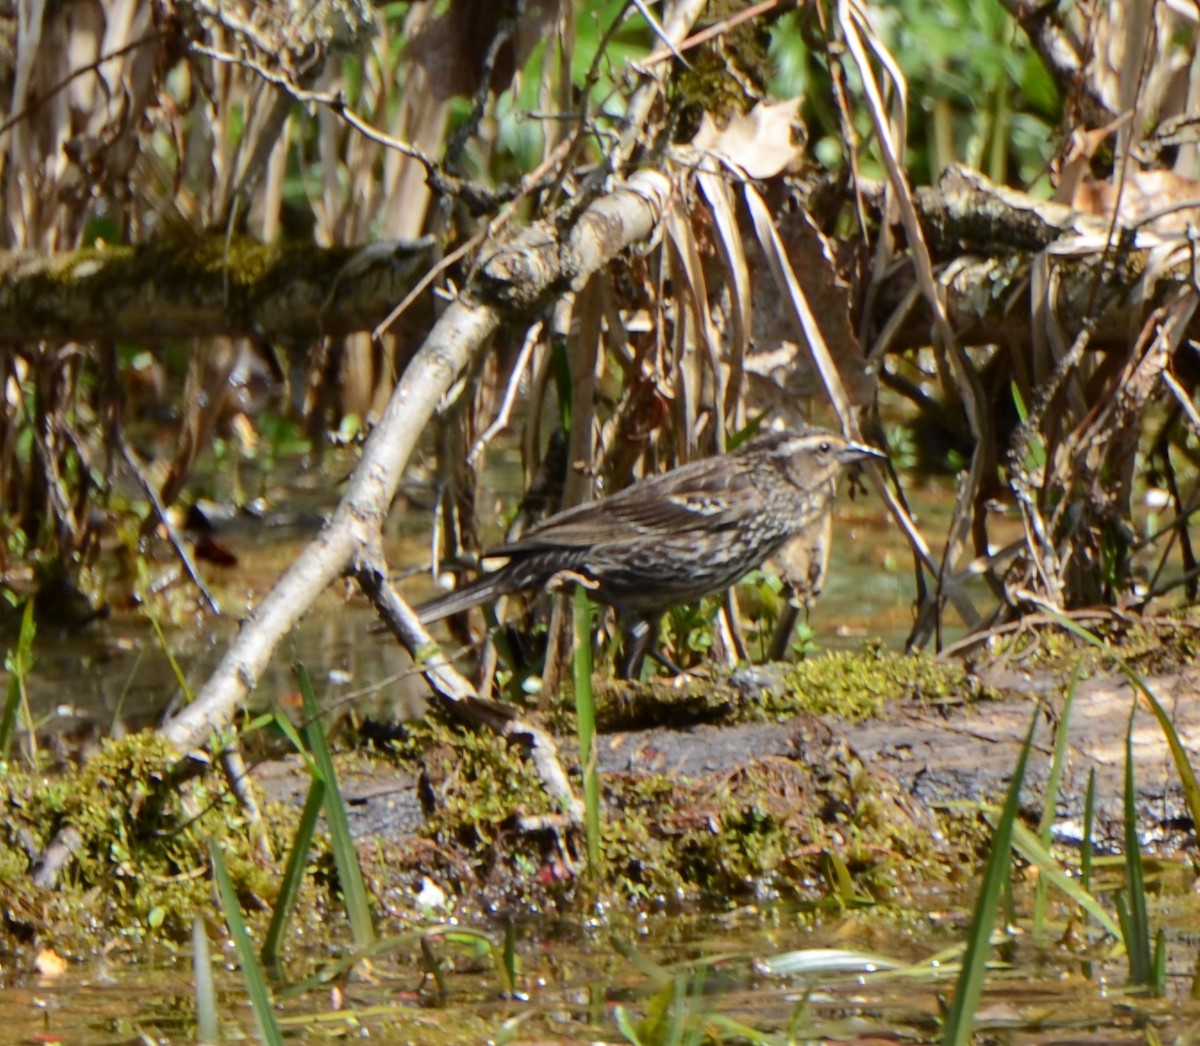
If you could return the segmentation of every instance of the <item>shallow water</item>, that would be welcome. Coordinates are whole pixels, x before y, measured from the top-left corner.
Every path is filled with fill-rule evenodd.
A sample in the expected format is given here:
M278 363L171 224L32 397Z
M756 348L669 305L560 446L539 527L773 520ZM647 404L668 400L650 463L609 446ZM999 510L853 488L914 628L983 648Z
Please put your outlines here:
M719 915L670 917L644 922L523 918L514 930L519 966L516 997L506 993L492 958L430 931L430 951L444 967L446 994L441 997L412 938L324 985L294 997L286 981L273 984L278 1013L289 1039L318 1041L349 1036L385 1043L622 1041L621 1024L640 1025L646 1041L663 1042L703 1027L717 1043L773 1036L775 1041L938 1041L942 1001L952 992L966 916L958 900L930 896L915 910L868 910L831 917L787 907L744 907ZM1161 906L1170 923L1167 998L1151 1000L1125 990L1121 959L1095 947L1087 969L1077 949L1056 946L1066 927L1051 923L1041 947L1025 931L1013 934L992 971L978 1014L979 1031L1016 1042L1055 1043L1186 1041L1200 1029L1200 1003L1195 999L1197 939L1178 924L1195 925L1196 903L1190 898ZM195 1037L191 957L156 948L156 959L133 962L116 941L107 961L71 966L56 977L16 976L0 970L0 1017L7 1042L72 1042L81 1046L133 1042L189 1043ZM223 1040L256 1033L229 944L215 944ZM335 960L298 951L286 964L292 985ZM471 928L486 934L499 954L505 927L494 923Z

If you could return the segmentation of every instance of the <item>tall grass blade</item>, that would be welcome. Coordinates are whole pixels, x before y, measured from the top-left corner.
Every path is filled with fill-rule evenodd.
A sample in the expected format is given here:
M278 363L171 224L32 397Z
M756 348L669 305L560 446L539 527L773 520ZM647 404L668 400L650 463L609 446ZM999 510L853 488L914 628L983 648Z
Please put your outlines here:
M30 754L35 753L35 730L29 710L26 682L34 663L32 649L36 631L33 601L31 597L26 602L21 621L16 648L10 651L5 659L5 668L10 674L3 713L0 717L0 759L8 759L16 733L17 716L23 711L30 742Z
M1090 915L1104 930L1116 938L1122 938L1122 929L1112 918L1101 904L1089 891L1082 879L1076 880L1066 873L1039 836L1019 822L1014 826L1013 846L1016 851L1038 869L1039 877L1057 889Z
M500 971L504 982L504 991L511 997L517 994L517 977L519 970L519 960L516 945L516 936L514 919L510 918L506 921L504 942L501 953Z
M968 934L967 946L953 999L947 1016L943 1038L944 1046L966 1046L971 1040L975 1012L982 994L991 935L1004 886L1009 880L1011 853L1014 828L1019 811L1020 795L1034 734L1041 711L1040 702L1033 715L1013 773L1005 802L993 834L992 845Z
M1127 897L1124 891L1118 891L1114 896L1114 903L1121 928L1121 940L1125 943L1127 954L1131 968L1131 981L1134 975L1132 969L1134 964L1133 949L1129 942L1135 940L1135 930L1133 925Z
M314 776L296 830L261 951L261 961L266 968L273 969L278 963L281 944L298 897L317 823L326 798L326 788L323 780Z
M197 914L193 921L193 966L196 995L197 1042L206 1046L216 1046L220 1041L215 980L213 974L209 943L203 919Z
M190 704L194 698L194 693L187 681L185 673L171 650L158 618L151 613L150 621L160 648L166 658L186 703Z
M1167 952L1165 931L1161 926L1156 934L1151 973L1151 982L1152 994L1157 998L1164 998L1166 994L1167 960Z
M213 840L210 845L213 870L230 934L234 944L249 999L258 1024L260 1039L269 1046L283 1046L283 1037L274 1012L273 1003L246 927L239 901L225 862L223 851L219 843Z
M1083 825L1083 837L1081 843L1079 882L1086 895L1091 896L1094 847L1096 776L1094 766L1089 771L1087 787L1085 793L1085 799ZM1082 967L1083 975L1090 979L1093 975L1093 968L1090 961L1084 963ZM1082 921L1082 926L1086 940L1088 922L1088 914L1085 908Z
M1062 614L1045 607L1046 613L1061 627L1071 632L1102 652L1113 660L1132 685L1145 699L1166 739L1190 816L1193 824L1200 825L1200 787L1184 746L1168 714L1141 675L1120 655L1111 649L1097 636Z
M573 601L573 620L574 632L573 673L577 726L582 771L585 814L585 833L589 871L595 881L599 877L601 868L600 825L600 790L595 737L595 704L592 686L592 626L594 607L583 586L575 586Z
M835 850L826 850L825 857L827 868L826 875L838 901L848 909L872 906L875 902L872 897L857 889L853 878L844 859Z
M644 1046L637 1025L637 1021L626 1007L619 1005L613 1009L613 1018L621 1034L631 1046Z
M1051 841L1051 832L1057 808L1057 801L1068 750L1069 730L1070 719L1082 672L1082 658L1076 658L1067 688L1063 707L1056 726L1053 756L1047 783L1045 802L1037 831L1044 844L1048 845Z
M1125 945L1130 967L1131 984L1150 987L1152 982L1151 941L1146 900L1144 869L1137 827L1136 789L1133 750L1133 733L1134 717L1131 713L1127 732L1124 801L1126 868L1126 884L1127 906L1123 925L1126 930Z
M375 939L373 919L345 808L309 675L302 664L295 668L302 695L305 720L304 740L324 783L325 793L325 812L330 831L332 850L355 943L359 949L369 946Z
M1037 832L1043 846L1048 852L1052 842L1051 833L1057 809L1057 803L1068 747L1070 718L1082 671L1082 658L1076 657L1061 713L1056 724L1053 754L1042 813ZM1049 883L1044 876L1038 879L1035 888L1033 920L1033 931L1035 940L1041 940L1044 930Z
M1080 864L1080 882L1084 889L1090 892L1091 886L1094 852L1095 806L1096 782L1095 768L1089 770L1085 799L1083 833Z
M275 711L269 714L258 717L241 729L243 735L251 729L261 729L266 726L273 726L288 739L305 763L305 767L311 778L320 779L321 775L300 733L287 715L279 711Z

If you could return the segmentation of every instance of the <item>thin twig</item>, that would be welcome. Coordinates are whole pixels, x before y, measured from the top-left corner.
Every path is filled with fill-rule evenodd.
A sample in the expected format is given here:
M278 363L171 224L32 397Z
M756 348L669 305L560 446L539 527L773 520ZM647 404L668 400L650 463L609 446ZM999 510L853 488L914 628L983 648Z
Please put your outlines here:
M494 420L477 439L466 456L467 467L473 467L478 459L492 439L508 425L512 408L520 388L520 384L543 329L543 320L537 320L529 329L512 370L500 407Z
M45 91L39 91L34 100L17 113L0 124L0 138L12 128L48 102L82 75L97 70L106 63L133 51L147 44L156 43L167 37L166 30L155 30L123 46L104 53L91 62L72 70L69 74Z
M771 10L781 4L782 0L761 0L763 1L729 16L684 40L677 48L662 48L641 61L637 65L647 67L677 56L682 61L682 53L692 49L712 39L728 32L739 25Z
M113 436L123 460L152 506L154 513L188 576L214 614L221 614L219 603L200 575L154 484L150 479L137 456L124 438L123 432L115 431Z
M1181 408L1187 416L1195 432L1200 435L1200 415L1190 395L1180 384L1170 371L1164 369L1161 375L1161 379L1174 396Z

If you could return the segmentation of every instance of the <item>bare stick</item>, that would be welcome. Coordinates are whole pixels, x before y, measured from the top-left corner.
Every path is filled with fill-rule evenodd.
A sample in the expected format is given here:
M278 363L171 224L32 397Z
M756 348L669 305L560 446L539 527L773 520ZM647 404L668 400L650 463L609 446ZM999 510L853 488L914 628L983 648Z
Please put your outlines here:
M326 587L361 561L375 540L412 451L442 397L508 312L532 311L565 285L579 285L626 247L650 235L671 197L670 181L658 171L640 171L586 209L566 236L550 223L536 223L486 260L470 286L446 309L401 378L329 523L300 554L251 614L193 703L165 724L161 732L182 753L200 747L226 730L238 709L254 689L276 647Z

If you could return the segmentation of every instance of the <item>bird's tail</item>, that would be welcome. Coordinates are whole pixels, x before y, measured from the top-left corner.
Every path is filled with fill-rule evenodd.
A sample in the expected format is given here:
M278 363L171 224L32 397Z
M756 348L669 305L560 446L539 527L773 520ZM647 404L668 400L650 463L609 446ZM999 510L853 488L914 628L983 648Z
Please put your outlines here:
M468 610L482 603L496 599L513 591L506 570L502 569L481 576L456 590L435 598L414 608L423 624L429 624Z

